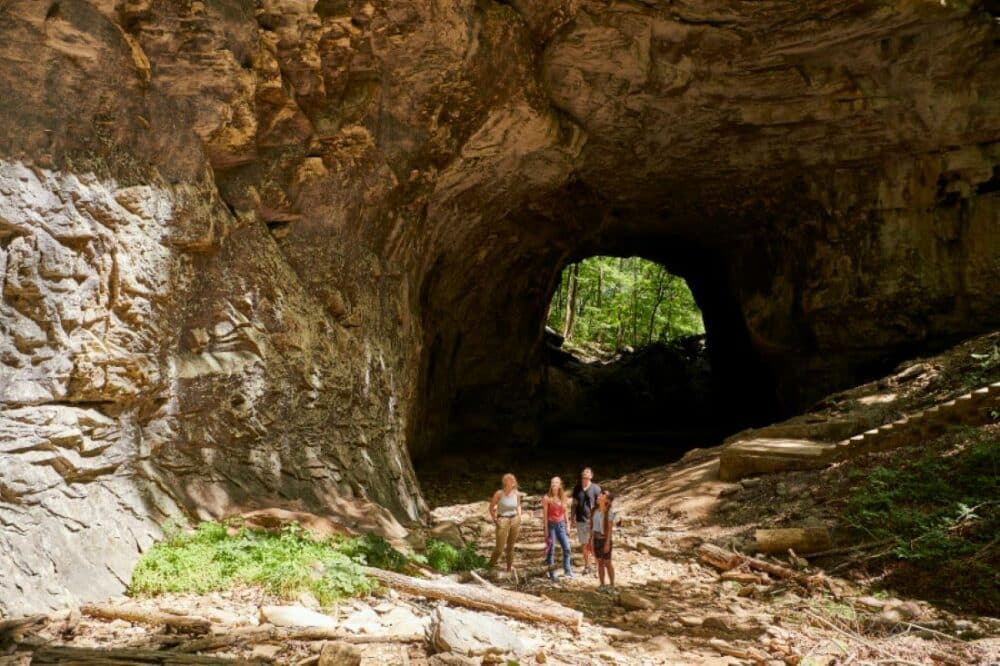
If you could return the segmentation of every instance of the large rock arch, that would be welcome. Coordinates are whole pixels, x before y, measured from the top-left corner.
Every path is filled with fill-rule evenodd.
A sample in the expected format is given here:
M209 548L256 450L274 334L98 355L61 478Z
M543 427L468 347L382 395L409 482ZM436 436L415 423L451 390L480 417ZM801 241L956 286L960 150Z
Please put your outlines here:
M699 247L714 268L681 267L745 326L756 364L766 369L782 402L793 407L915 348L931 346L996 326L1000 311L998 168L1000 157L998 24L979 3L826 2L774 3L517 2L203 1L11 1L0 5L0 416L0 550L10 553L0 592L6 610L29 610L120 589L138 550L154 537L158 520L175 511L211 516L260 498L332 512L346 502L374 501L411 520L425 512L407 452L428 452L448 437L447 409L468 384L488 396L530 384L543 309L561 265L573 257L640 246L670 262L684 262L676 247Z

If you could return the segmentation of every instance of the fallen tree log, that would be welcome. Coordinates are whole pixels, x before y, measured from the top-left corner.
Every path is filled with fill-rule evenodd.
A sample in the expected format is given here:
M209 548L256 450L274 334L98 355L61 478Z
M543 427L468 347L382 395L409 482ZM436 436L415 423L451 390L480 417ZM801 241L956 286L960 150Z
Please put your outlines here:
M41 645L34 648L31 660L31 664L72 664L80 666L135 665L176 665L201 664L216 665L270 663L264 661L196 655L168 651L143 649L83 647L60 645Z
M407 593L445 601L465 607L497 613L523 620L553 623L565 626L577 633L582 621L582 613L550 601L543 601L533 596L509 590L503 590L502 594L482 587L465 585L445 579L429 581L374 568L365 568L366 574L390 587Z
M706 543L701 545L697 550L697 554L700 560L722 571L728 571L737 567L742 563L742 556L736 553L724 549L715 545Z
M101 619L115 620L119 619L135 623L156 626L165 626L179 633L200 635L209 633L211 625L210 621L204 618L189 616L180 616L148 610L137 606L124 606L89 604L80 607L81 614Z
M779 578L792 580L806 587L817 585L823 582L824 578L821 573L810 575L802 573L786 567L732 552L710 544L703 544L697 551L700 560L720 570L728 571L738 567L746 567L767 573Z
M402 635L398 634L380 634L364 635L352 634L340 629L317 628L290 629L264 625L262 626L238 629L222 634L214 635L188 641L170 648L170 652L181 653L204 652L226 648L243 643L261 643L285 641L324 641L333 640L356 644L379 643L423 643L427 637L423 634Z
M829 532L826 528L820 527L818 528L796 528L760 529L755 532L755 544L758 551L769 554L780 553L785 553L790 549L799 554L807 554L831 549L832 544Z

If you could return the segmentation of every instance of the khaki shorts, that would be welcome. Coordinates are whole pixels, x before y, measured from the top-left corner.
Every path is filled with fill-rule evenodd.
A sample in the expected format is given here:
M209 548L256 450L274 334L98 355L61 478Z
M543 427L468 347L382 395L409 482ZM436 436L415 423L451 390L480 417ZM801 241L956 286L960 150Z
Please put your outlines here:
M576 524L578 543L581 545L587 545L590 541L590 524L588 520L587 522L577 522Z

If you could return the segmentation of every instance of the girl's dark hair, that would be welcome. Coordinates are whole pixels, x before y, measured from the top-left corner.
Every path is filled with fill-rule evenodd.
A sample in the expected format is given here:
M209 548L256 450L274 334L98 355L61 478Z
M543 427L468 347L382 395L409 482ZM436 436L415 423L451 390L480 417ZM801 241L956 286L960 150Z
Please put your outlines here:
M610 518L612 503L615 497L614 493L606 489L602 489L601 495L606 495L607 497L608 504L603 517L603 535L605 539L609 536Z

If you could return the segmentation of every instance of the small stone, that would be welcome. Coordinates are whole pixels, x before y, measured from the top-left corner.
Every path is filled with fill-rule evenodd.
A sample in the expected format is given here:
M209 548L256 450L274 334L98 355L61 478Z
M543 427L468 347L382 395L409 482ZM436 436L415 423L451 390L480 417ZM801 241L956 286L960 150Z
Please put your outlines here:
M889 624L895 624L901 622L903 619L903 615L899 610L892 608L886 608L878 616L881 622Z
M912 601L908 601L901 604L895 608L905 619L915 619L920 617L923 613L920 605Z
M283 645L278 645L263 643L265 644L254 644L252 651L252 656L265 659L272 659L283 649Z
M318 666L359 666L361 662L362 656L360 649L347 643L338 641L332 641L324 644L319 657Z
M857 602L873 610L880 610L886 606L886 601L870 596L865 596L857 599Z
M651 611L653 612L646 613L642 620L642 622L648 626L654 626L658 624L662 618L663 614L661 611Z
M711 616L705 618L701 626L708 628L726 631L732 631L736 629L738 625L738 622L736 618L729 616Z
M618 596L618 603L625 608L631 610L653 610L656 606L655 602L637 593L630 590L624 590Z

